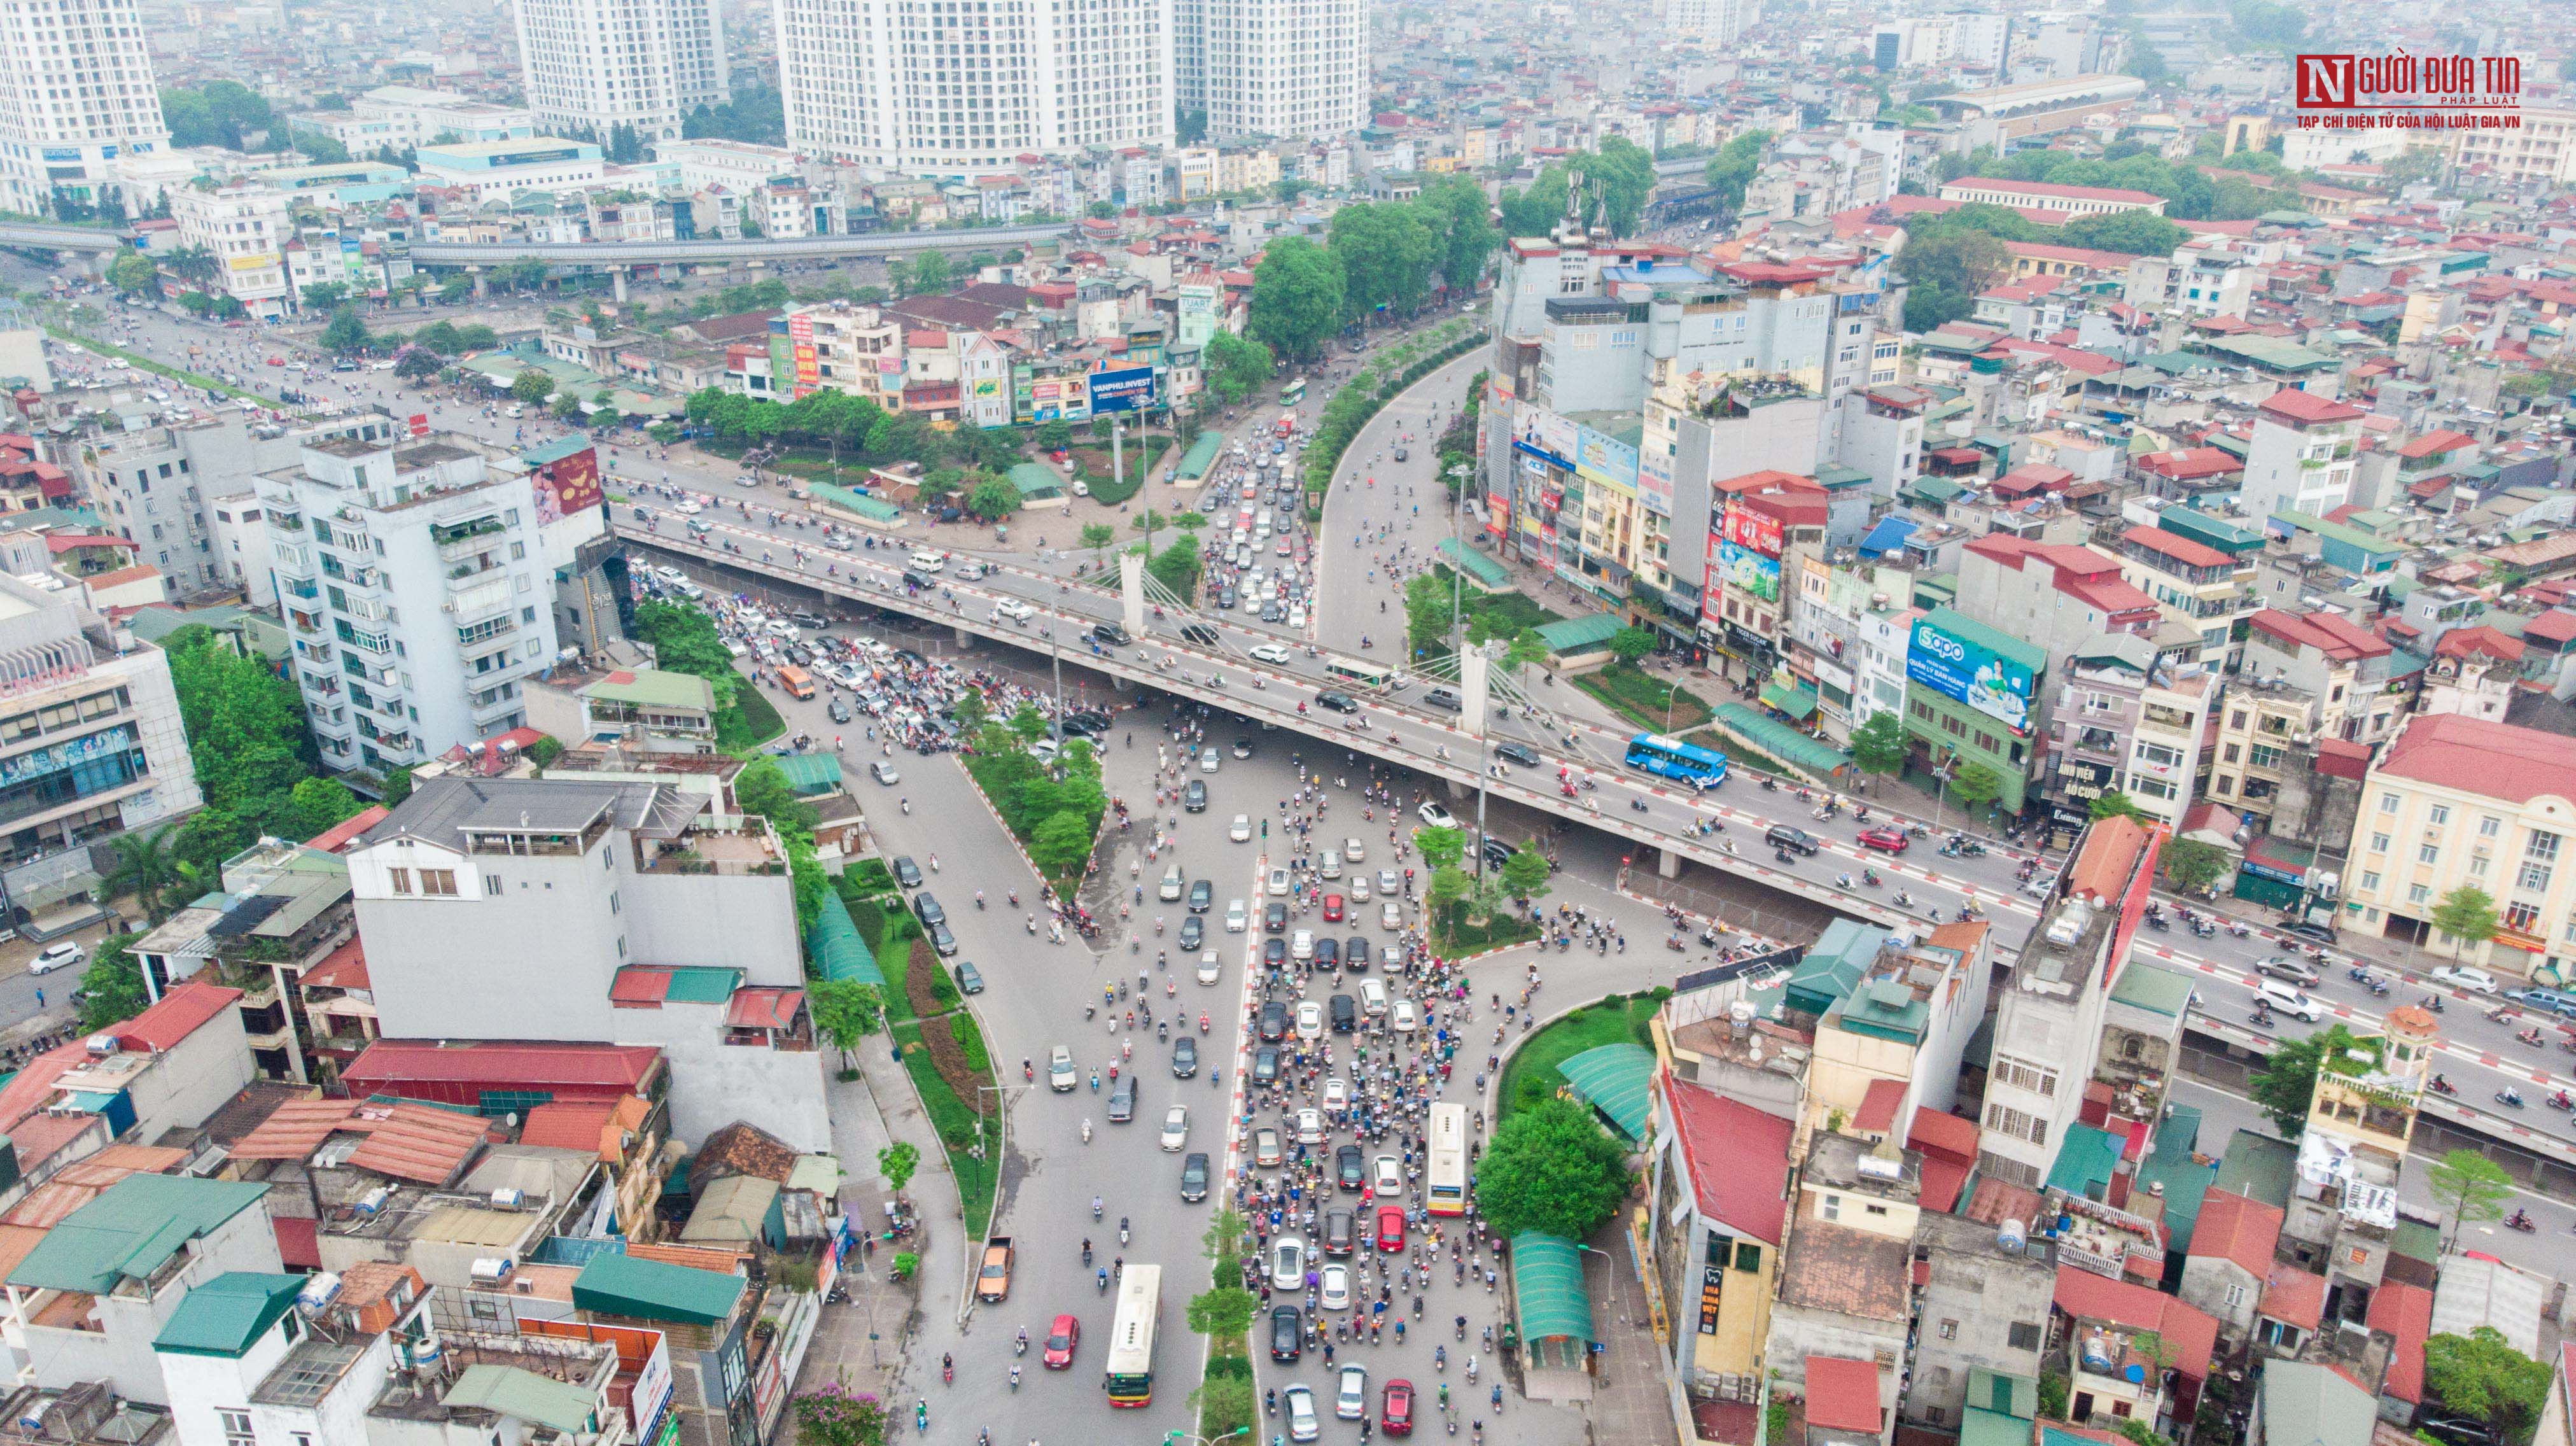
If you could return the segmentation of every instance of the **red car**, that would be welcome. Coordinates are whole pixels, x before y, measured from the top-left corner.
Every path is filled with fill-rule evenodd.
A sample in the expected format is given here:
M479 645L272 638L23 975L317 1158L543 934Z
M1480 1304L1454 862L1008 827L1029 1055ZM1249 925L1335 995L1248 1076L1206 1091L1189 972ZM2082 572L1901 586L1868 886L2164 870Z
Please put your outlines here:
M272 367L282 367L287 365L282 357L269 357L265 359L265 364Z
M1345 913L1345 901L1342 895L1334 893L1324 895L1322 903L1322 918L1324 923L1338 923L1343 921Z
M1378 1246L1383 1253L1401 1253L1406 1247L1406 1220L1404 1208L1388 1203L1377 1208L1376 1217Z
M1047 1370L1067 1370L1072 1364L1079 1340L1080 1326L1077 1317L1071 1314L1061 1314L1055 1318L1044 1344L1042 1363Z
M1902 830L1885 828L1863 829L1857 836L1859 844L1893 854L1902 854L1910 844L1910 836Z
M1409 1436L1413 1428L1413 1388L1409 1380L1399 1378L1387 1381L1383 1389L1381 1421L1381 1428L1388 1436Z

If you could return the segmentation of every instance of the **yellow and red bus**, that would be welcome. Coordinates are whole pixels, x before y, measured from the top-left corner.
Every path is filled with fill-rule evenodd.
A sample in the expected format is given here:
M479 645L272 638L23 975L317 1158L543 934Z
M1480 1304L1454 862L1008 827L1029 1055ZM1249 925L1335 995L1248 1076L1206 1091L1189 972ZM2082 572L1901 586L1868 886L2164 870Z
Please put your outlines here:
M1468 1189L1467 1111L1465 1105L1442 1103L1431 1106L1428 1137L1428 1210L1435 1215L1457 1216L1466 1213Z
M1161 1270L1158 1265L1131 1263L1125 1267L1118 1286L1118 1299L1106 1365L1105 1390L1113 1408L1137 1408L1149 1405L1153 1397L1153 1363L1159 1328Z

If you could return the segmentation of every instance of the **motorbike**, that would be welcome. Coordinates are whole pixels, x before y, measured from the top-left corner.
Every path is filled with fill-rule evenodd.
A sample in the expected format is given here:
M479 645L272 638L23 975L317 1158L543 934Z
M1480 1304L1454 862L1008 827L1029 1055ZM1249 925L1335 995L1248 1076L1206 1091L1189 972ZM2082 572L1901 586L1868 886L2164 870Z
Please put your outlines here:
M2510 1109L2522 1109L2525 1102L2517 1090L2510 1089L2495 1091L2493 1096L2494 1102Z
M2536 1225L2525 1211L2518 1209L2502 1222L2507 1228L2523 1233L2535 1233Z
M2551 1108L2562 1111L2576 1111L2576 1095L2571 1095L2569 1091L2561 1089L2543 1101Z
M2428 1086L2434 1093L2447 1097L2456 1097L2458 1092L2455 1086L2451 1085L2447 1080L2437 1075L2430 1081Z
M2527 1046L2536 1048L2543 1047L2546 1039L2541 1030L2536 1027L2516 1035L2517 1040Z
M2419 1002L2420 1006L2430 1012L2438 1015L2445 1012L2445 1007L2440 995L2427 995Z

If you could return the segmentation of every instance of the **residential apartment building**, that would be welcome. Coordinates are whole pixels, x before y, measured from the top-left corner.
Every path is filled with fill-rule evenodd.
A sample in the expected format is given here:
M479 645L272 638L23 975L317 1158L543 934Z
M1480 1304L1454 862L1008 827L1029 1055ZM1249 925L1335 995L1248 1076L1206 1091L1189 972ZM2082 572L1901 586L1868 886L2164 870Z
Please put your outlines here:
M2363 408L2296 389L2283 389L2263 401L2257 409L2240 486L2240 499L2247 515L2257 526L2277 513L2292 512L2321 519L2348 501L2352 492L2359 421L2367 414Z
M2253 298L2266 276L2265 270L2224 236L2188 244L2167 256L2141 256L2130 264L2122 299L2131 306L2195 316L2245 318Z
M2563 186L2576 183L2576 110L2524 105L2517 111L2518 126L2511 129L2459 131L2451 159L2458 168L2485 167L2497 177L2518 185Z
M2126 793L2150 816L2178 830L2195 801L2203 737L2221 692L2219 672L2201 662L2159 655L2153 643L2135 634L2112 632L2075 648L2057 674L2058 691L2049 725L2056 767L2054 794L2071 814L2108 791Z
M130 425L122 431L99 430L85 435L64 458L97 508L134 543L137 559L160 570L172 595L183 599L265 586L266 547L247 557L233 553L234 538L217 516L224 502L248 492L257 473L291 462L297 443L290 438L257 439L239 413L199 413L184 423Z
M326 767L378 771L424 762L454 746L501 734L526 722L518 681L552 663L557 645L534 479L525 471L499 469L471 443L434 438L418 442L344 437L312 440L301 448L301 465L263 475L259 486L277 581L294 644L294 672Z
M2157 526L2136 526L2126 529L2111 546L2123 577L2154 599L2165 616L2197 631L2201 640L2197 661L2213 670L2223 669L2231 659L2235 625L2259 610L2252 562Z
M170 138L161 110L141 7L136 0L60 0L51 5L23 7L0 30L0 203L25 214L50 214L57 191L86 206L114 196L134 213L151 204L148 198L123 195L118 162L166 150Z
M238 301L254 316L274 318L284 315L289 305L289 287L282 247L292 235L289 196L247 181L207 190L181 186L169 192L172 218L178 223L181 245L206 249L217 262L216 280L221 293Z
M2336 613L2262 610L2249 617L2240 670L2220 711L2209 775L2208 798L2259 821L2275 815L2281 795L2310 773L2320 752L2367 758L2370 747L2387 738L2404 714L2405 696L2390 690L2392 645Z
M1667 30L1676 39L1709 47L1724 47L1734 45L1747 28L1759 22L1762 10L1761 0L1665 0L1664 13Z
M659 784L581 779L432 778L347 851L360 935L385 1038L534 1040L655 1045L671 1063L673 1134L691 1147L734 1119L753 1119L800 1151L829 1149L821 1059L804 1006L802 956L784 847L762 817L715 813L710 796ZM525 940L546 939L543 959L532 961Z
M2151 193L2126 189L2073 186L1985 177L1965 177L1941 184L1940 199L1969 203L1988 204L2055 213L2067 218L2143 211L2162 217L2166 200Z
M2422 945L2508 977L2527 978L2548 964L2558 978L2576 958L2576 861L2565 805L2576 796L2576 741L2553 733L2453 714L2409 718L2369 769L2347 859L2345 914L2353 927ZM2437 936L2430 919L2446 898L2462 887L2477 888L2494 900L2499 928L2491 940L2470 944Z
M1369 14L1360 0L1174 0L1176 74L1182 109L1205 111L1213 138L1332 138L1367 125L1369 117Z
M1093 147L1170 147L1175 133L1173 0L1101 0L1087 5L947 10L922 0L856 8L830 0L782 0L775 13L788 146L800 151L921 176L953 176L1009 169L1020 154L1071 155Z
M724 104L729 98L722 32L713 0L519 0L513 8L522 75L529 107L542 127L560 133L580 133L605 143L615 127L627 127L645 141L679 139L684 119L698 107Z

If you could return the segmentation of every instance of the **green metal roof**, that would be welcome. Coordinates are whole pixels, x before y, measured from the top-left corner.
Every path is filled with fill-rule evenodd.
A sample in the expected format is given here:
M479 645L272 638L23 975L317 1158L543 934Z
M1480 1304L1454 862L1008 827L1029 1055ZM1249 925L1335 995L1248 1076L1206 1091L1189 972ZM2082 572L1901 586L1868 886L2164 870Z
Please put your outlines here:
M2036 1418L2038 1407L2038 1381L2032 1377L2009 1374L1982 1367L1972 1367L1969 1373L1966 1399L1969 1406L2022 1420L2026 1432L2028 1422Z
M1567 619L1543 625L1536 630L1552 652L1559 657L1606 649L1608 639L1625 625L1616 614L1598 613L1579 618Z
M2032 1420L2015 1418L1998 1412L1972 1406L1963 1412L1958 1446L2029 1446Z
M1925 621L1946 631L1963 640L1981 645L2003 657L2018 662L2036 674L2044 671L2047 661L2046 650L2021 638L1978 622L1945 606L1933 608Z
M1581 1247L1561 1237L1537 1232L1525 1232L1512 1238L1509 1269L1523 1343L1553 1338L1580 1340L1589 1343L1595 1339L1592 1315L1583 1277Z
M1760 702L1785 714L1791 719L1803 721L1814 714L1818 705L1818 691L1814 686L1801 683L1785 684L1774 682L1761 689Z
M668 968L668 984L663 997L666 1002L683 1003L723 1003L728 1001L742 982L742 971L734 968L714 966L673 966Z
M844 775L839 759L828 753L811 753L776 755L775 760L793 791L800 795L816 795L834 792L842 787Z
M1062 492L1061 479L1047 467L1033 462L1021 462L1007 469L1006 477L1021 493L1024 498L1034 495L1051 496Z
M2170 1250L2187 1253L2201 1207L2218 1169L2214 1163L2202 1163L2194 1158L2203 1113L2193 1105L2168 1104L2166 1116L2158 1125L2149 1155L2137 1171L2140 1184L2160 1187Z
M228 1271L190 1290L154 1340L155 1352L239 1358L291 1309L307 1277L296 1275Z
M875 522L890 523L899 517L901 509L894 504L848 488L826 483L808 482L805 486L810 497Z
M2116 1001L2179 1019L2188 1006L2193 986L2188 977L2166 966L2133 958L2122 970L2111 996Z
M2231 1138L2222 1156L2213 1188L2228 1191L2279 1208L2285 1208L2296 1174L2296 1148L2287 1142L2241 1127Z
M586 1264L572 1286L575 1307L621 1317L711 1325L727 1319L747 1285L741 1276L668 1264L616 1253L599 1255Z
M711 712L714 707L712 685L697 675L658 669L638 669L626 674L614 674L579 690L584 696L644 706Z
M1178 466L1177 477L1184 482L1198 482L1206 476L1221 453L1224 439L1221 432L1209 431L1201 434L1184 456Z
M7 1278L8 1284L105 1294L124 1278L146 1279L187 1242L213 1231L256 1203L268 1191L265 1183L137 1173L115 1183L53 1227Z
M452 1407L475 1407L568 1434L580 1433L590 1428L598 1406L590 1392L519 1367L480 1363L468 1366L449 1389L442 1404Z
M1648 1138L1651 1122L1651 1082L1657 1062L1653 1050L1631 1043L1613 1043L1582 1052L1561 1062L1558 1068L1578 1096L1611 1119L1631 1142L1642 1143Z
M827 891L817 912L816 922L806 935L805 946L816 976L828 981L855 979L883 990L887 981L838 894Z
M1850 755L1746 704L1732 701L1719 704L1715 711L1716 726L1742 740L1743 745L1760 750L1774 758L1819 776L1831 776L1850 766Z
M2046 1184L2048 1188L2065 1190L2071 1196L2098 1199L2108 1184L2121 1155L2122 1143L2119 1137L2093 1126L2074 1124L2067 1128Z
M1508 572L1500 563L1471 549L1461 547L1456 537L1442 540L1437 550L1453 564L1463 569L1468 576L1489 587L1500 587L1508 581Z
M1821 1016L1850 995L1867 968L1883 948L1887 935L1886 931L1852 919L1837 918L1828 924L1791 974L1788 985L1793 1005Z

